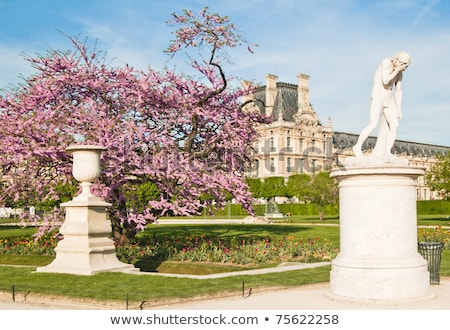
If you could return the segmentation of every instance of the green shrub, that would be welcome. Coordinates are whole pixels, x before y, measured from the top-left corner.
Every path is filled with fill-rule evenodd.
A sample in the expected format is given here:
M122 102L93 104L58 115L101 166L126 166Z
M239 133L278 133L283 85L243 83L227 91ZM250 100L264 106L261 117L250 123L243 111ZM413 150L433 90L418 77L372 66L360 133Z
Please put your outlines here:
M310 203L306 204L279 204L278 207L281 213L285 214L289 212L293 215L318 215L318 206L314 203ZM339 211L338 204L329 204L325 206L325 215L338 215Z
M417 214L420 215L437 215L450 214L450 201L442 200L427 200L425 201L418 201L417 204Z
M292 204L277 204L279 211L284 214L289 213L293 215L318 215L318 209L316 203L298 204ZM217 211L216 214L217 217L228 217L229 213L232 216L247 216L248 214L240 205L236 204L232 204L231 206L226 206L225 209ZM339 209L338 204L329 204L325 206L325 215L339 215ZM256 216L260 216L264 215L266 208L266 204L256 204L252 206Z
M417 201L417 215L441 215L450 214L450 201L442 200L429 200L425 201ZM318 209L316 203L310 203L294 204L288 203L286 204L278 204L278 208L282 214L290 213L293 215L308 215L313 216L318 215ZM219 210L215 213L217 217L228 217L229 213L232 216L247 216L248 214L239 204L231 204L230 206L226 206L223 210ZM335 216L339 215L339 204L336 203L325 205L325 215L331 216ZM253 208L255 215L260 216L264 215L266 208L266 204L254 204Z

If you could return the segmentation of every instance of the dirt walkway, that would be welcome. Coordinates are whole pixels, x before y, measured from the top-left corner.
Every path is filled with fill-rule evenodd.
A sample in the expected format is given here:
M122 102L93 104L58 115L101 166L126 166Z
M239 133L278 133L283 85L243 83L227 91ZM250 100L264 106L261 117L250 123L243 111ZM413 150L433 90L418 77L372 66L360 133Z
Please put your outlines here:
M240 295L203 299L170 301L165 303L148 301L143 303L132 302L128 306L129 310L149 309L158 310L292 310L302 310L306 309L315 310L450 310L450 277L441 278L440 285L431 285L431 295L418 300L379 302L381 301L356 301L342 298L332 297L329 290L329 283L306 285L297 288L278 290L248 290L244 296ZM77 300L52 296L26 295L16 295L16 302L12 302L10 294L0 293L0 310L50 310L127 310L126 302L100 302L85 300Z

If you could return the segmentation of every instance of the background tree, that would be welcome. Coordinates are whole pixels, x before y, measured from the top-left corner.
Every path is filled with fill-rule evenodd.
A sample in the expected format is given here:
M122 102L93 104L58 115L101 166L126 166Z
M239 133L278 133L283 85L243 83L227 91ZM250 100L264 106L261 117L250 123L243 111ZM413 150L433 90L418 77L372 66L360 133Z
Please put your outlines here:
M338 186L336 180L330 177L329 172L319 172L318 174L314 175L308 189L307 194L307 200L312 203L316 203L319 213L320 220L324 220L324 212L326 204L336 203L338 200Z
M434 191L438 191L443 199L449 199L450 185L450 153L444 155L437 155L438 161L432 165L429 171L425 175L426 184Z
M286 188L287 197L291 198L295 197L301 202L306 202L309 188L311 184L312 179L310 175L306 174L293 174L288 177Z
M245 42L229 18L209 13L206 7L197 16L187 9L181 14L173 14L169 23L178 27L166 53L173 56L182 49L200 49L209 56L198 60L190 54L191 66L200 74L199 78L169 70L157 71L150 69L141 72L128 65L121 67L108 67L104 53L89 49L85 42L70 38L75 50L63 51L50 51L46 54L26 58L36 70L36 74L26 79L24 83L0 97L0 120L2 127L0 133L1 173L12 178L11 183L3 188L0 200L55 201L60 199L57 186L71 183L71 158L64 149L71 144L99 144L108 148L102 155L102 174L93 187L93 192L113 204L110 214L114 240L125 243L148 223L169 212L176 215L191 215L212 204L223 208L228 192L251 213L251 196L244 178L244 171L251 163L247 152L256 137L255 124L267 121L259 112L243 111L240 98L251 91L231 87L222 67L227 48L238 46ZM158 198L149 200L145 206L133 207L133 201L127 193L131 186L151 182L160 192ZM201 199L206 194L212 199Z
M262 186L262 197L268 199L268 200L272 198L278 197L282 197L286 195L286 190L285 185L284 178L279 176L274 176L272 177L268 177L264 178Z
M263 197L262 194L262 186L263 184L261 179L257 178L246 178L246 182L249 188L249 190L253 198L259 199L259 198Z

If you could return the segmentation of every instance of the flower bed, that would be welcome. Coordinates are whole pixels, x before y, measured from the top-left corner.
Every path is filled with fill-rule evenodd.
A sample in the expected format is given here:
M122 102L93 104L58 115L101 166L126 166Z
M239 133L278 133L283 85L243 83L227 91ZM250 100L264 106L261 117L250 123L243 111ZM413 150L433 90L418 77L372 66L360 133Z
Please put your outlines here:
M438 226L431 229L425 228L420 228L418 231L418 242L439 242L443 243L444 247L444 249L450 249L450 230L442 227L443 226Z
M54 248L55 248L59 239L54 236L45 235L47 236L43 236L37 240L33 238L28 237L24 237L18 238L17 237L7 238L0 239L0 254L23 255L45 255L54 256L55 254Z
M140 259L200 262L239 264L240 265L259 264L286 261L315 262L330 261L336 256L337 251L327 239L311 238L303 240L296 239L292 236L288 236L274 242L268 238L261 239L251 238L234 238L227 240L202 236L197 237L183 236L185 237L156 238L122 246L116 246L117 255L119 259L133 262ZM59 239L50 235L41 237L37 240L29 237L0 239L0 253L15 255L55 255L54 249Z
M309 262L331 261L336 256L337 251L327 239L322 240L318 238L313 239L299 240L290 235L274 242L267 238L262 239L250 238L233 238L229 240L225 240L218 238L209 238L204 236L190 237L181 237L165 238L161 240L155 239L129 245L117 247L117 254L120 259L131 260L145 258L156 260L165 260L199 262L225 263L245 265L278 262L286 260Z

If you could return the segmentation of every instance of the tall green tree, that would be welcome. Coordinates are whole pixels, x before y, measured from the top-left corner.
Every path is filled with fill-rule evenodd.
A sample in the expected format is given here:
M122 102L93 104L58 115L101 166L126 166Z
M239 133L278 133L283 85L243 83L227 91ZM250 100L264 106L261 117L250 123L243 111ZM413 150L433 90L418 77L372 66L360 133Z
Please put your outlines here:
M308 201L317 205L319 213L320 220L323 220L325 207L328 204L334 203L338 201L338 186L336 180L330 177L330 172L321 172L313 176L312 180L307 193L307 197Z
M288 177L286 188L286 193L287 197L291 198L296 197L300 202L306 202L308 194L309 186L311 185L312 177L307 174L293 174Z
M264 179L262 186L262 195L261 197L268 199L276 197L281 197L286 196L286 188L284 178L279 176L274 176L272 177L268 177Z
M262 194L262 188L263 184L260 178L248 178L247 177L246 182L249 188L251 194L253 198L259 198L263 197Z
M450 152L445 155L437 155L438 161L431 166L430 170L426 173L425 178L426 184L434 191L440 192L442 198L448 200L450 196Z

